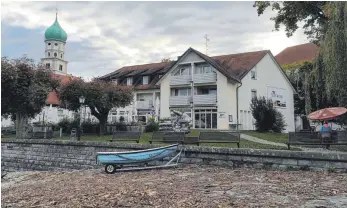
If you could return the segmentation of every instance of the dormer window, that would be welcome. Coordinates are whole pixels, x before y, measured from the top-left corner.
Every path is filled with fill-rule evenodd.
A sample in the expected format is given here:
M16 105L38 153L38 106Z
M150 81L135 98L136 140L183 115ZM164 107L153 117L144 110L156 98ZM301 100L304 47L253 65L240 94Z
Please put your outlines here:
M256 80L257 78L256 70L254 69L252 69L251 72L251 78L252 80Z
M118 80L116 79L112 79L112 84L113 82L116 86L118 84Z
M132 77L128 77L127 80L127 85L132 85L133 83L133 78Z
M50 46L51 44L49 41L48 45Z
M145 85L147 85L149 82L149 76L143 76L142 84Z

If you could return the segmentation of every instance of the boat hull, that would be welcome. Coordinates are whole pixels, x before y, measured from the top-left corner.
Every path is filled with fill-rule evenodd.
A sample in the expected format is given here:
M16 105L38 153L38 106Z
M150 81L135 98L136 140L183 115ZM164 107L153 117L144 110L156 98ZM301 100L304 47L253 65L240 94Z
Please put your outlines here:
M144 163L159 160L169 156L176 152L178 148L178 144L174 144L176 145L165 146L165 147L143 150L138 151L120 152L98 152L96 158L97 156L97 162L104 164L125 165L129 164Z

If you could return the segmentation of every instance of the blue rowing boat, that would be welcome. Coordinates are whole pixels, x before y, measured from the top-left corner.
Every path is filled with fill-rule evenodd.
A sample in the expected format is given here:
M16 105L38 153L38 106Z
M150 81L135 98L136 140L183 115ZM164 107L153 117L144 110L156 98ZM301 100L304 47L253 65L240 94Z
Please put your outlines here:
M105 165L105 169L106 173L114 173L118 169L124 169L123 166L127 166L135 164L147 164L150 162L159 160L170 156L178 150L178 144L171 145L162 147L136 151L120 152L98 152L96 156L97 162ZM173 159L163 166L152 166L151 169L158 167L166 167L173 166L169 164L175 159L180 157L181 152L176 155ZM145 169L149 169L149 167L145 168L142 167L138 168L127 169L127 170L138 169L136 170Z

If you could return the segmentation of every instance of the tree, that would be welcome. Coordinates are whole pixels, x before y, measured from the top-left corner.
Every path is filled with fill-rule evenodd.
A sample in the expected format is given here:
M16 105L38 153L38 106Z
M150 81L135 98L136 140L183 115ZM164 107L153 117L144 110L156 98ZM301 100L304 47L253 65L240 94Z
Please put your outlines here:
M59 83L51 77L51 72L43 68L43 65L36 65L33 60L23 56L22 58L10 60L4 57L1 60L1 82L2 86L1 91L1 102L2 100L1 111L3 117L11 117L12 120L15 120L16 130L16 139L24 139L28 136L26 127L29 118L34 118L37 114L41 112L46 103L47 95L53 90L58 87Z
M164 62L171 62L171 59L169 58L164 58L160 61L163 63Z
M322 54L325 54L321 58L322 63L324 66L325 74L325 85L327 96L330 101L336 99L338 105L341 106L347 107L347 40L347 2L330 2L329 4L331 9L330 18L325 38L321 47Z
M271 130L275 132L280 132L285 129L284 128L286 124L285 123L283 117L283 115L275 109L271 100L267 100L264 96L259 98L256 97L252 99L250 106L253 118L255 119L255 126L257 131L260 132L267 132Z
M304 22L303 28L305 33L311 41L317 44L319 40L323 37L326 31L326 26L328 22L331 9L330 5L325 1L296 1L298 2L291 1L287 1L283 2L277 1L272 2L268 1L256 1L253 6L257 8L258 16L262 15L267 8L270 7L277 12L276 16L271 18L275 23L275 30L278 31L282 23L285 27L287 37L292 36L299 27L297 23Z
M90 82L85 82L80 79L78 80L74 80L67 84L63 86L60 90L59 97L65 107L70 110L77 112L80 108L79 97L84 95L85 99L85 103L84 104L88 106L90 110L92 115L96 117L99 121L100 125L100 135L103 135L106 127L108 115L111 109L119 107L124 107L130 104L133 100L133 96L132 89L128 87L116 85L110 82L106 82L101 80L96 79Z

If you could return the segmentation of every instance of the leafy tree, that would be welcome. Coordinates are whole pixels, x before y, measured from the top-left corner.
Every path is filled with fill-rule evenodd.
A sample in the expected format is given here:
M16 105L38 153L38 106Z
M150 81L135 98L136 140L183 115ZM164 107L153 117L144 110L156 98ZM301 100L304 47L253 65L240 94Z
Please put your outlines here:
M258 98L256 97L251 100L250 108L252 112L253 117L255 120L255 126L257 131L260 132L267 132L271 130L275 132L280 132L285 129L284 128L286 124L285 123L283 117L283 115L275 109L271 100L268 100L264 97L260 97Z
M324 64L325 85L327 97L331 102L335 98L339 106L347 107L347 40L347 2L341 2L330 2L329 4L331 9L330 18L329 24L327 28L326 36L322 45L321 50L323 55L321 59L323 66Z
M287 1L283 2L279 1L256 1L253 6L257 8L258 16L262 15L267 8L270 7L277 12L276 16L271 18L275 23L275 30L278 31L280 27L280 25L284 25L287 37L292 36L299 27L298 23L304 22L303 29L305 30L304 34L305 33L311 41L317 44L319 40L323 37L326 31L326 26L329 20L329 16L331 11L330 5L325 1Z
M1 102L2 100L1 111L3 117L10 117L15 120L16 130L16 139L23 139L28 137L26 126L29 118L34 118L37 114L41 112L46 103L47 95L53 90L58 87L59 83L51 77L51 72L47 70L41 65L35 64L33 60L24 56L20 58L11 60L4 57L1 60L1 82L2 86L1 91Z
M171 62L171 59L169 58L164 58L160 61L163 62Z
M74 80L67 84L63 86L60 90L59 97L63 104L66 108L77 112L80 108L79 97L84 96L85 98L85 102L84 104L88 106L90 110L92 115L96 117L99 121L100 125L100 135L104 134L107 122L107 118L109 113L112 108L123 107L127 106L132 102L133 96L132 89L128 87L124 86L114 85L113 83L95 79L90 82L85 82L82 80Z

